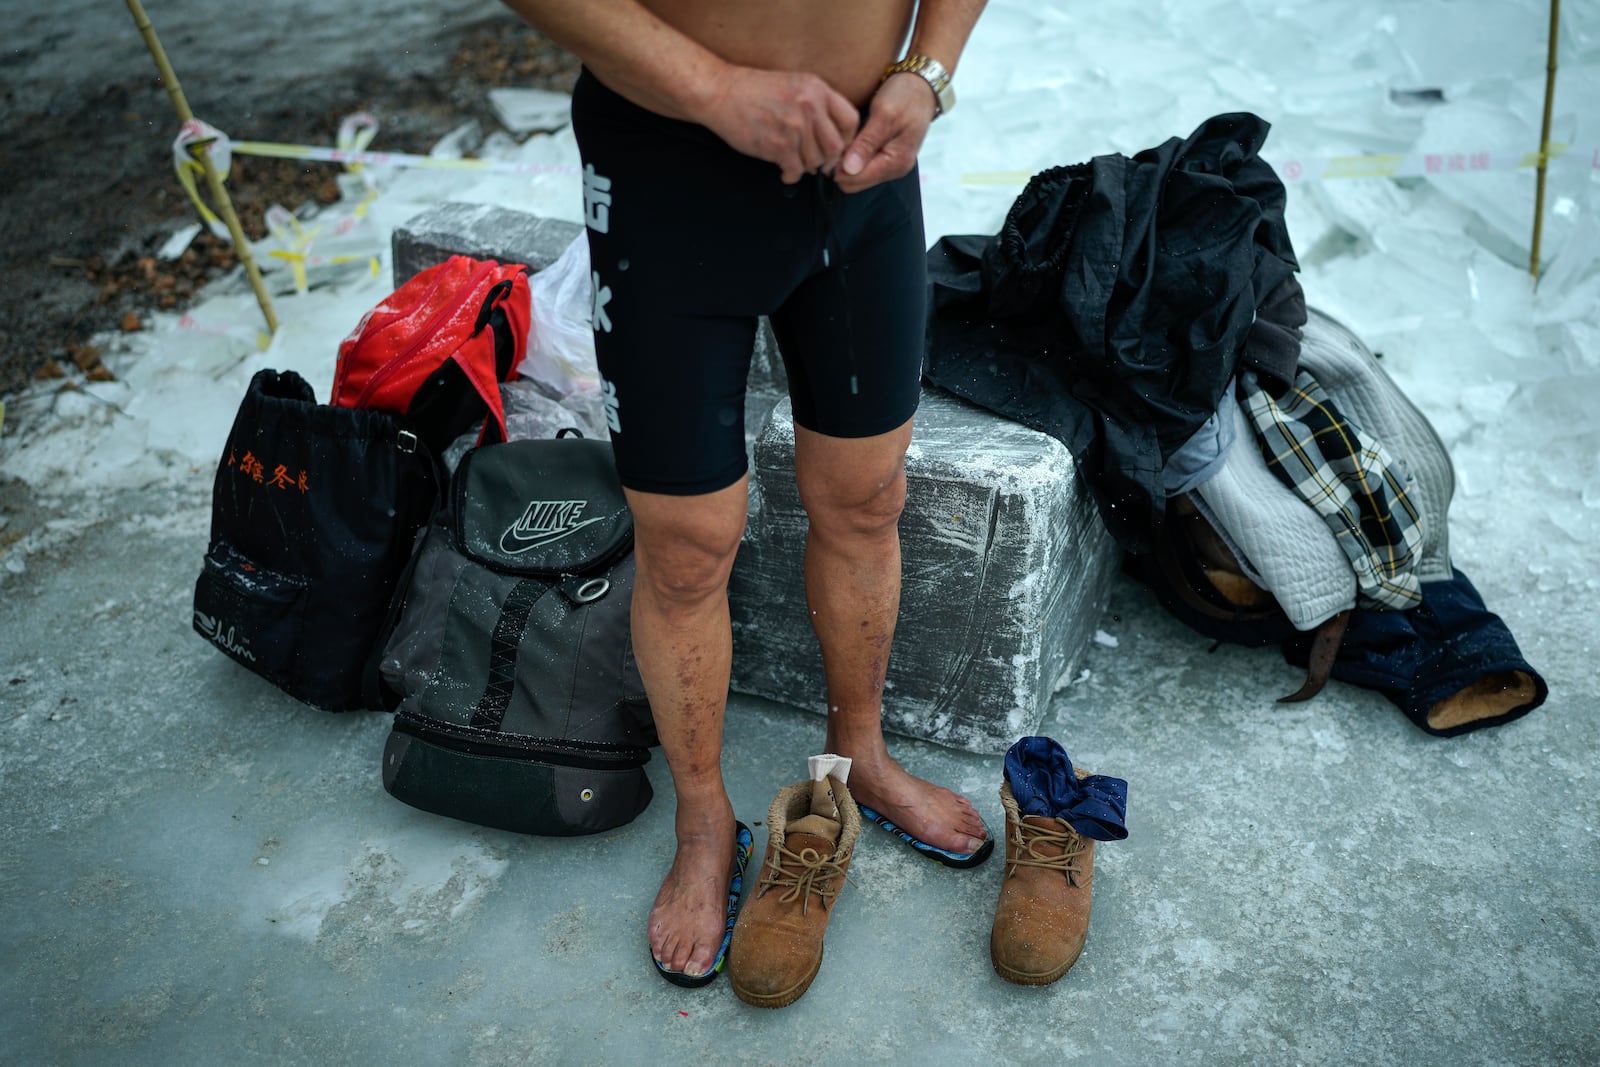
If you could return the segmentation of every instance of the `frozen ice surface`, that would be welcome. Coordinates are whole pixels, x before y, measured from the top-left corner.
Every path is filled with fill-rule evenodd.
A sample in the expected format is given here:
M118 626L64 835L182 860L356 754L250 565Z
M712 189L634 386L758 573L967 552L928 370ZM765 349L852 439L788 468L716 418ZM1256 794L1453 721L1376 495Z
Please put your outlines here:
M489 102L501 124L514 135L521 136L538 131L553 131L570 121L571 98L569 94L542 90L519 88L496 88L488 91Z
M1428 178L1444 195L1472 213L1483 242L1510 259L1526 260L1529 248L1535 175L1530 169L1473 174L1445 170ZM1538 130L1538 101L1533 102L1531 115L1515 113L1506 107L1467 99L1429 111L1414 151L1435 155L1448 162L1451 157L1503 144L1517 145L1521 134L1531 125ZM1547 190L1547 205L1556 199L1552 194L1584 179L1582 172L1570 167L1556 167L1551 173ZM1553 213L1546 221L1545 240L1550 248L1558 246L1569 223ZM1558 129L1552 132L1556 141L1567 141L1566 132Z

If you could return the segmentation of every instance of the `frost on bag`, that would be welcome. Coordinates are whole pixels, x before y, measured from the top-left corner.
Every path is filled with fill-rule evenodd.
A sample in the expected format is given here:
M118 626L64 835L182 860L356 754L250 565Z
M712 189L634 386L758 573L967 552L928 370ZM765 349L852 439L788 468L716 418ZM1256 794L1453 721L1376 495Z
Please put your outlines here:
M593 294L586 235L580 233L552 265L532 275L529 284L532 309L530 337L526 356L519 369L521 374L531 379L545 394L566 404L568 398L581 393L599 394L600 384L591 329Z

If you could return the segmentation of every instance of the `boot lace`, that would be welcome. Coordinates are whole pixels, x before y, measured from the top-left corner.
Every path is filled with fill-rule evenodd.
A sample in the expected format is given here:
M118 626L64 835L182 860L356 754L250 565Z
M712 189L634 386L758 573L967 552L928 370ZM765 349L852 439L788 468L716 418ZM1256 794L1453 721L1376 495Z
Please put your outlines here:
M1006 877L1014 876L1019 867L1025 866L1059 870L1065 873L1070 884L1076 885L1083 872L1078 862L1087 845L1086 841L1062 819L1056 819L1057 828L1027 824L1017 820L1012 841L1015 847L1012 860L1006 867ZM1058 854L1048 855L1040 851L1040 845L1058 846L1061 850Z
M768 873L757 895L762 896L774 886L788 889L779 899L781 903L792 903L798 900L802 903L802 915L808 914L810 896L815 893L827 910L842 888L839 882L849 880L836 856L823 856L815 848L805 847L797 854L780 845L775 847L775 854L768 864Z

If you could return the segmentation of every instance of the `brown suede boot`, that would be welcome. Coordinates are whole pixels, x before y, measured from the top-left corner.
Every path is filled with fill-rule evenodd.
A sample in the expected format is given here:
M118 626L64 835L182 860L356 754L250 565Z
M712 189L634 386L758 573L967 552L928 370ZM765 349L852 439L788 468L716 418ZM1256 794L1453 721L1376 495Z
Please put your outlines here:
M805 993L821 966L824 935L833 903L843 886L861 824L860 812L844 784L831 775L821 782L803 781L782 788L770 807L766 853L755 892L747 899L737 918L729 950L728 975L736 996L752 1006L775 1008L789 1005Z
M1078 835L1064 819L1033 816L1023 817L1007 780L999 790L1005 813L1006 864L991 936L991 958L996 972L1007 981L1028 985L1047 985L1057 980L1077 961L1085 942L1090 919L1093 875L1094 841Z

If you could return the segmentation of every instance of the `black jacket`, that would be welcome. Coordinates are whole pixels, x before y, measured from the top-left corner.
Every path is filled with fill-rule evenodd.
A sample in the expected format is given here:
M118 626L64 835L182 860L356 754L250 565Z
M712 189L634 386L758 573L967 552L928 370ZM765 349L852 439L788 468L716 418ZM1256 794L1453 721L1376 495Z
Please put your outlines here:
M1285 191L1270 166L1256 156L1270 126L1256 115L1241 113L1209 118L1192 135L1128 157L1111 155L1037 173L1014 203L999 235L942 237L928 254L930 293L925 377L933 384L1060 439L1071 450L1113 536L1130 551L1147 551L1166 504L1159 482L1163 464L1211 415L1242 361L1269 383L1293 380L1305 307L1284 217Z

